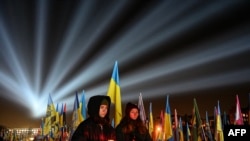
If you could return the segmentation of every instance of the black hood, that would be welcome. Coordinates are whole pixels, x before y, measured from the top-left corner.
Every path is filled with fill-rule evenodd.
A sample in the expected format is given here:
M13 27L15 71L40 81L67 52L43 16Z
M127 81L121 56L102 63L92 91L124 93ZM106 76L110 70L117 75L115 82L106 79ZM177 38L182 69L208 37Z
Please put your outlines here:
M126 105L125 112L125 116L130 117L130 111L134 108L136 108L140 114L140 111L137 105L130 102L129 101Z
M105 117L105 118L109 118L110 105L111 101L110 97L108 96L101 95L98 95L91 97L89 100L87 108L88 108L88 113L90 117L99 117L99 111L101 103L104 99L106 99L108 103L108 111L106 116Z

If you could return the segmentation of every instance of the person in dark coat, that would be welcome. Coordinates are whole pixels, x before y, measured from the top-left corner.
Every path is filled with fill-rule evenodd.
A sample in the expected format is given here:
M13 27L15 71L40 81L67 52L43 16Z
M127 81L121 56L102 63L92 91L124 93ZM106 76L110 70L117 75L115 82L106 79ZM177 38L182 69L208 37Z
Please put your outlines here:
M109 115L110 109L110 105L111 101L109 96L99 95L90 98L88 104L87 108L89 117L85 120L79 124L79 125L75 131L72 136L71 141L106 141L110 140L114 141L116 140L115 129L111 126L110 121Z
M152 141L152 139L150 135L148 130L141 119L139 115L139 110L138 106L129 102L130 103L127 103L125 110L125 115L117 126L116 129L116 137L117 141Z

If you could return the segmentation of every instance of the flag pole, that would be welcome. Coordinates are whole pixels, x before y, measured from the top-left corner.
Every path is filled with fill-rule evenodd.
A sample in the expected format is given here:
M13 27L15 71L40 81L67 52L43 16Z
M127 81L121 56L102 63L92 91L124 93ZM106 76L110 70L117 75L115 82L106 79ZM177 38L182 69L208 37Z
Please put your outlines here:
M201 128L200 126L202 133L201 134L202 140L207 141L205 134L204 127L203 129L201 118L199 113L198 106L196 100L197 99L194 99L195 103L195 108L198 108L196 109L199 122L201 125L200 124Z

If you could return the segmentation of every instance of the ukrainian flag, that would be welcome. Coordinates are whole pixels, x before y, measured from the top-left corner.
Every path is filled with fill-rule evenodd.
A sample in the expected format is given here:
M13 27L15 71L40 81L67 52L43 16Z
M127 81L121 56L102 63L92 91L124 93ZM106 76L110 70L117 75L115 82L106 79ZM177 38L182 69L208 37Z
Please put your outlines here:
M224 137L222 128L221 115L219 101L218 102L217 113L218 111L216 118L216 133L214 134L218 135L216 137L216 141L224 141Z
M119 80L118 63L117 61L116 61L114 66L112 76L110 82L110 83L107 94L111 99L111 103L114 104L115 108L114 114L115 113L114 117L115 127L117 126L122 118L122 114L121 101L121 96Z
M169 96L167 96L166 105L164 119L164 130L165 140L172 140L174 139L173 136L172 126L171 113L169 102Z
M80 109L83 121L84 120L87 118L86 109L85 95L85 91L83 90L82 92L80 104Z
M154 125L153 120L152 108L152 104L150 101L150 103L149 112L150 110L149 115L149 132L152 138L153 138Z
M72 119L73 125L72 124L73 128L73 131L75 131L78 126L83 120L82 116L81 115L79 103L78 94L76 91L74 104L73 115Z
M53 105L53 101L50 94L49 97L48 101L46 114L44 126L44 135L48 135L50 133L51 129L51 127L55 124L57 116L57 114L54 104Z

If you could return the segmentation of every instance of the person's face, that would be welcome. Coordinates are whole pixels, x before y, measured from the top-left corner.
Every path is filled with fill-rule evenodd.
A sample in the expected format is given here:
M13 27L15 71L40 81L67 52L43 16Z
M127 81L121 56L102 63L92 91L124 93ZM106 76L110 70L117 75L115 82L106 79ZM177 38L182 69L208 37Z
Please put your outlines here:
M108 106L106 105L100 105L99 114L100 117L104 118L106 115L108 110Z
M134 108L130 110L130 118L134 120L136 120L139 114L138 111L138 109Z

